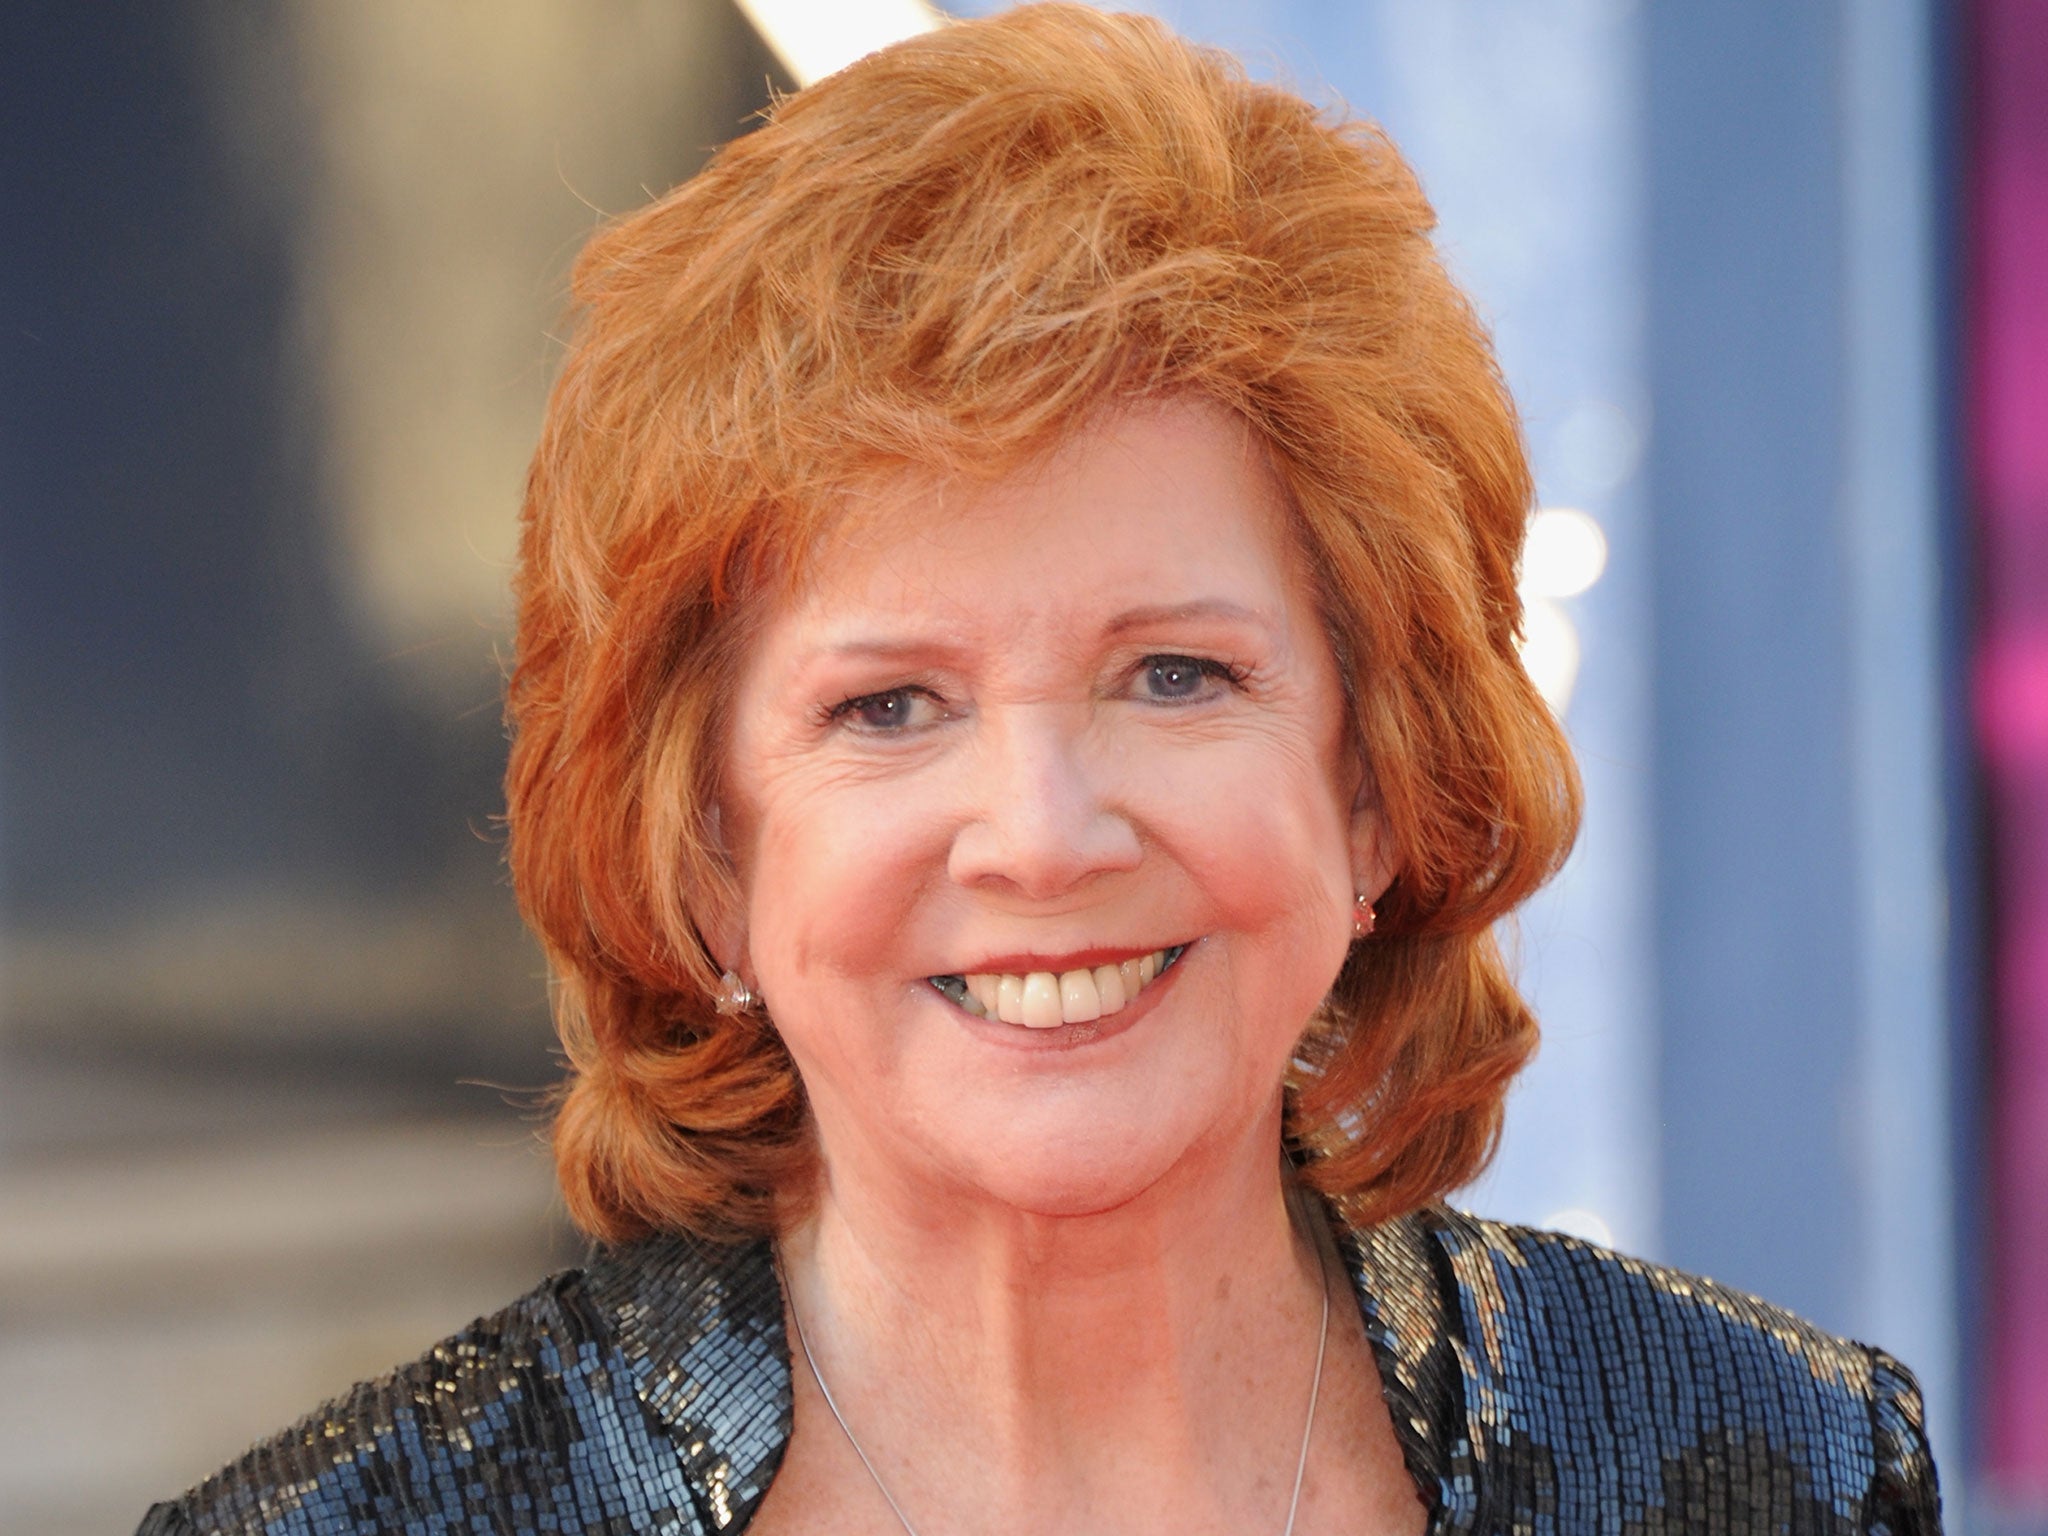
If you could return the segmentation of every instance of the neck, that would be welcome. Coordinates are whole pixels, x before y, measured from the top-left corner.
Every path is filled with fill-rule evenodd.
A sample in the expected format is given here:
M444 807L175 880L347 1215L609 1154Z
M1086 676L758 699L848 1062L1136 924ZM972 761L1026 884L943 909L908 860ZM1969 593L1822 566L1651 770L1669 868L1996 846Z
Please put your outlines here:
M818 1361L853 1429L887 1475L894 1446L945 1444L949 1464L982 1499L997 1489L1043 1512L1049 1486L1096 1508L1106 1486L1132 1492L1131 1468L1211 1464L1219 1440L1255 1445L1259 1466L1292 1472L1313 1365L1324 1280L1316 1244L1291 1221L1274 1121L1215 1159L1174 1172L1111 1211L1052 1217L859 1176L827 1177L816 1211L783 1240L788 1285Z

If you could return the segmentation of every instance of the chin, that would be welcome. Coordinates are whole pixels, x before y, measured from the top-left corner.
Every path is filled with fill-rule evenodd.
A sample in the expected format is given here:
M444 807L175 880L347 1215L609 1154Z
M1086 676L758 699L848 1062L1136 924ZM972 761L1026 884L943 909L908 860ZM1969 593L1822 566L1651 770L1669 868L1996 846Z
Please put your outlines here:
M1021 1212L1049 1218L1083 1218L1124 1208L1179 1172L1203 1160L1199 1151L1205 1140L1196 1128L1155 1124L1138 1131L1109 1117L1094 1117L1085 1126L1038 1126L1026 1135L1011 1135L992 1142L984 1136L972 1162L959 1173L980 1197Z
M1021 1213L1051 1219L1077 1219L1105 1214L1128 1206L1158 1181L1126 1166L1112 1168L1004 1169L999 1177L976 1180L984 1197Z

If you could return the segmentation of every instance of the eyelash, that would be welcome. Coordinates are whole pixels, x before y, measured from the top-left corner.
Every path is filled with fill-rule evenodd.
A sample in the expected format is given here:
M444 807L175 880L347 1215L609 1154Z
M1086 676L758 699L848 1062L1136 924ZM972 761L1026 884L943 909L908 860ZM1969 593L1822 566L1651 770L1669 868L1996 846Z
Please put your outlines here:
M908 699L921 697L935 704L943 705L943 700L929 688L915 685L904 685L897 687L850 697L823 710L821 724L839 724L864 706L899 697ZM891 733L885 728L870 726L866 728L877 734Z
M1215 659L1174 653L1159 653L1143 657L1134 670L1134 678L1154 669L1170 667L1190 667L1203 676L1220 681L1233 688L1240 688L1250 675L1249 668ZM1152 702L1165 703L1183 702L1178 699L1156 699Z
M1232 688L1241 688L1250 676L1250 668L1216 659L1177 653L1155 653L1142 657L1129 673L1133 684L1149 670L1175 667L1190 668L1204 677L1220 681ZM897 687L851 696L820 711L820 724L830 725L844 722L864 707L897 698L909 699L922 698L942 707L945 701L933 689L915 684L905 684ZM1169 697L1148 699L1154 704L1169 705L1199 701L1199 697ZM864 728L874 734L896 734L900 728L869 725Z

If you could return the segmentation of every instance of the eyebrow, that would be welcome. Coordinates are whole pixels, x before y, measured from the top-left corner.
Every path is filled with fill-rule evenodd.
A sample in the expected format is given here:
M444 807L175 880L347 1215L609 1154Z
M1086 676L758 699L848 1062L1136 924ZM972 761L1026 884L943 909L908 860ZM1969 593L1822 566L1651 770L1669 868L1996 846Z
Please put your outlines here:
M946 640L935 637L892 638L857 636L820 647L816 655L836 659L914 660L952 651L958 648Z
M1269 616L1258 610L1228 599L1205 598L1177 604L1149 605L1125 610L1110 620L1104 630L1105 635L1114 636L1133 630L1196 620L1225 620L1272 630L1274 626Z
M1117 638L1131 631L1201 620L1233 622L1270 630L1276 626L1263 612L1226 598L1206 598L1171 604L1145 605L1120 611L1105 623L1102 633L1105 638ZM940 636L893 637L869 635L856 635L822 646L814 655L835 659L917 661L951 653L957 649L955 642Z

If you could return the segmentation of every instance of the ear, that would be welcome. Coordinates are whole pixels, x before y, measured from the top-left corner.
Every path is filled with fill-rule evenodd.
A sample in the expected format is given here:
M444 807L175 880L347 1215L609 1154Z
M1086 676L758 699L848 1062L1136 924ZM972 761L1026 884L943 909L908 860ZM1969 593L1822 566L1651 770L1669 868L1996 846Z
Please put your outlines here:
M1354 892L1376 903L1390 885L1398 867L1398 855L1373 776L1368 768L1363 771L1351 811L1350 848Z
M716 971L738 973L744 978L747 973L744 927L728 915L729 904L720 902L716 912L694 912L693 917L700 937Z
M692 904L691 917L716 969L741 975L743 979L751 979L748 964L744 896L736 874L728 873L726 877L711 883ZM734 870L729 851L725 848L720 807L714 803L706 813L705 829L727 872Z

